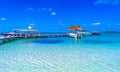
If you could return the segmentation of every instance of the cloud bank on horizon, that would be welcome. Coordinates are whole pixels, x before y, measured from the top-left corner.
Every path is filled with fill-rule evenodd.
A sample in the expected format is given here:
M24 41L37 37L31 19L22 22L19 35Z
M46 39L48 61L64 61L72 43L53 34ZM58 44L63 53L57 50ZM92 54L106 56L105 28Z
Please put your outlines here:
M105 4L114 5L119 5L120 4L120 0L98 0L93 4L98 5L96 4L100 4L107 5Z

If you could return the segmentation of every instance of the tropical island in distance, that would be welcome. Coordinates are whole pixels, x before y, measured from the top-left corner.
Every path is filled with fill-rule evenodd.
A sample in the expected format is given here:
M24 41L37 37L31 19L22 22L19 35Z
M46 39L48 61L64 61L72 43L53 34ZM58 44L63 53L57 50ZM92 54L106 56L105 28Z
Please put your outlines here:
M110 30L112 31L105 31L102 33L120 33L120 31L114 31Z

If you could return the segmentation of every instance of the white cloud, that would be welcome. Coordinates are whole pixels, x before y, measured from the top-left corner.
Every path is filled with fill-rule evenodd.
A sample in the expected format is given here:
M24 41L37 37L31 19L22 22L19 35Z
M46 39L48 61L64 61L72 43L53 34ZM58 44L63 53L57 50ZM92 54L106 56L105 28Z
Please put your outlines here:
M2 21L8 20L7 19L3 17L1 18L0 19Z
M54 11L53 8L38 8L38 11L44 11L53 12Z
M86 24L82 24L85 26L86 26Z
M95 22L97 23L92 23L92 25L100 25L102 23L99 22Z
M36 9L32 8L26 8L26 10L34 11Z
M120 26L120 24L117 25Z
M112 24L107 24L109 26Z
M44 11L48 9L46 8L41 8L41 10L43 10Z
M64 25L62 21L57 22L62 26Z
M60 24L63 22L61 21L57 22Z
M49 9L47 8L39 8L35 10L39 11L47 11Z
M53 11L53 8L49 8L48 11L51 11L49 12Z
M54 9L52 8L40 8L36 9L31 7L27 8L25 8L25 12L26 10L35 11L33 10L41 11L45 11L54 12Z
M106 5L104 4L116 5L120 4L120 0L98 0L94 3L95 5L99 4L103 4Z
M52 12L51 15L54 16L57 14L54 12Z
M51 13L50 15L55 16L56 14L56 13L53 8L37 8L39 9L31 8L27 8L23 11L41 11L42 12L43 11Z

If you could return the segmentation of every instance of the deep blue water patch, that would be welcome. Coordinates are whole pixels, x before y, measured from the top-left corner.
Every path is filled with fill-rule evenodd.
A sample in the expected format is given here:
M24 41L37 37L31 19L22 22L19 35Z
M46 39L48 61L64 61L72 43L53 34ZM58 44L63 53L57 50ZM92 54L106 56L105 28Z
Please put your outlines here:
M0 40L0 46L2 44L2 40Z
M45 39L47 40L34 40L30 42L35 43L49 44L53 44L64 43L64 41L59 39L53 40L49 40Z

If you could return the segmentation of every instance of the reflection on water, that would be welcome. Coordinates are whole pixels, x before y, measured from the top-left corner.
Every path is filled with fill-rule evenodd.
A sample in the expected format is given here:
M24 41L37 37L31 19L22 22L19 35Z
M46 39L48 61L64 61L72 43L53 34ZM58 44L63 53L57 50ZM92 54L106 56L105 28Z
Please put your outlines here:
M0 46L2 44L2 40L0 40Z
M36 43L47 44L53 44L64 43L64 41L59 39L52 39L54 40L50 39L52 40L46 39L41 39L43 40L39 39L37 40L30 40L26 42L32 43Z
M51 44L63 43L63 41L61 40L36 40L31 42L37 43L50 44Z

